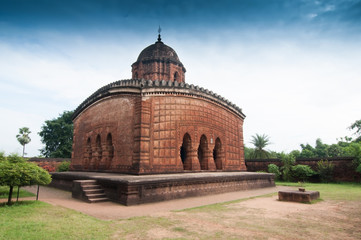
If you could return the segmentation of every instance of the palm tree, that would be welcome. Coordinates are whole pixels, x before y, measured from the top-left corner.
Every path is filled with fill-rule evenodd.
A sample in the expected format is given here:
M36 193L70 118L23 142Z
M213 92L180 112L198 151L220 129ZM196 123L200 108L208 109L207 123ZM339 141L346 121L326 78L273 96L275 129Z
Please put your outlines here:
M254 151L252 155L252 158L259 159L263 159L268 158L270 157L270 153L266 150L265 149L266 146L270 144L269 138L268 136L264 134L262 135L257 134L254 136L252 136L252 140L251 142L254 146L255 147Z
M19 142L23 147L23 156L22 154L23 158L25 154L25 145L29 143L31 140L31 138L29 136L31 132L28 127L24 127L19 129L19 133L20 134L16 135L16 137Z

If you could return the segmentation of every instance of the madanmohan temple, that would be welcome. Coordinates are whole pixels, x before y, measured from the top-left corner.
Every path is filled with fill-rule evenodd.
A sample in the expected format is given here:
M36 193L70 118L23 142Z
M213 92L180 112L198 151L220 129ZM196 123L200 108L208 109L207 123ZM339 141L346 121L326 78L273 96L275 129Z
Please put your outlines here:
M158 40L141 52L136 62L132 64L132 79L113 82L99 89L78 106L73 115L74 130L71 172L63 174L53 175L53 185L72 190L75 197L90 201L86 194L87 184L100 185L105 193L102 197L128 205L192 196L242 190L252 188L274 186L274 177L270 174L247 173L244 157L243 126L245 116L240 108L212 91L185 82L185 68L174 50L162 42L159 34Z

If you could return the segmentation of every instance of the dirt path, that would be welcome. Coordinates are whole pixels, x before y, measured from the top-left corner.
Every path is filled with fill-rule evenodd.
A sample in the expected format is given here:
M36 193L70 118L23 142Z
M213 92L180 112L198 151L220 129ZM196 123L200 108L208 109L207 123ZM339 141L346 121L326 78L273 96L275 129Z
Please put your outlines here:
M162 202L152 203L133 206L123 206L123 205L111 202L93 203L91 204L72 198L70 192L48 187L40 186L39 200L55 205L61 206L81 212L95 217L100 219L109 220L139 216L148 216L174 210L178 210L212 204L257 196L277 192L280 190L289 189L288 187L278 186L278 187L258 189L246 191L233 192L221 194L205 196L180 199ZM26 187L25 189L36 194L37 186L32 186L30 187ZM35 197L26 198L34 201Z

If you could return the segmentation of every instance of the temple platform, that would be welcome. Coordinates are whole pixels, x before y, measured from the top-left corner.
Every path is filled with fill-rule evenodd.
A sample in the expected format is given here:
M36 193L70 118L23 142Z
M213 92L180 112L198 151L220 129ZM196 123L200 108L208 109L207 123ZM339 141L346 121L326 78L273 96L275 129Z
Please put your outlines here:
M68 191L72 191L73 196L80 196L79 188L74 187L73 181L78 180L95 180L103 188L107 198L114 202L120 203L124 205L133 205L182 198L207 195L269 187L275 187L274 174L264 173L242 172L200 172L168 174L144 175L133 175L109 173L87 172L78 172L72 171L70 172L60 172L52 173L52 182L50 186L62 189Z

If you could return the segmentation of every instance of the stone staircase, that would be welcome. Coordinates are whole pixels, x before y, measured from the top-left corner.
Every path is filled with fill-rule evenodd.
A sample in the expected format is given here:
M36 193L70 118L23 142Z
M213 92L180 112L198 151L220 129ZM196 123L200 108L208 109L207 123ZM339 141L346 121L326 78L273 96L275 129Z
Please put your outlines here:
M73 181L73 186L72 197L77 198L90 203L109 201L109 199L107 198L103 189L97 182L96 180L77 180Z

